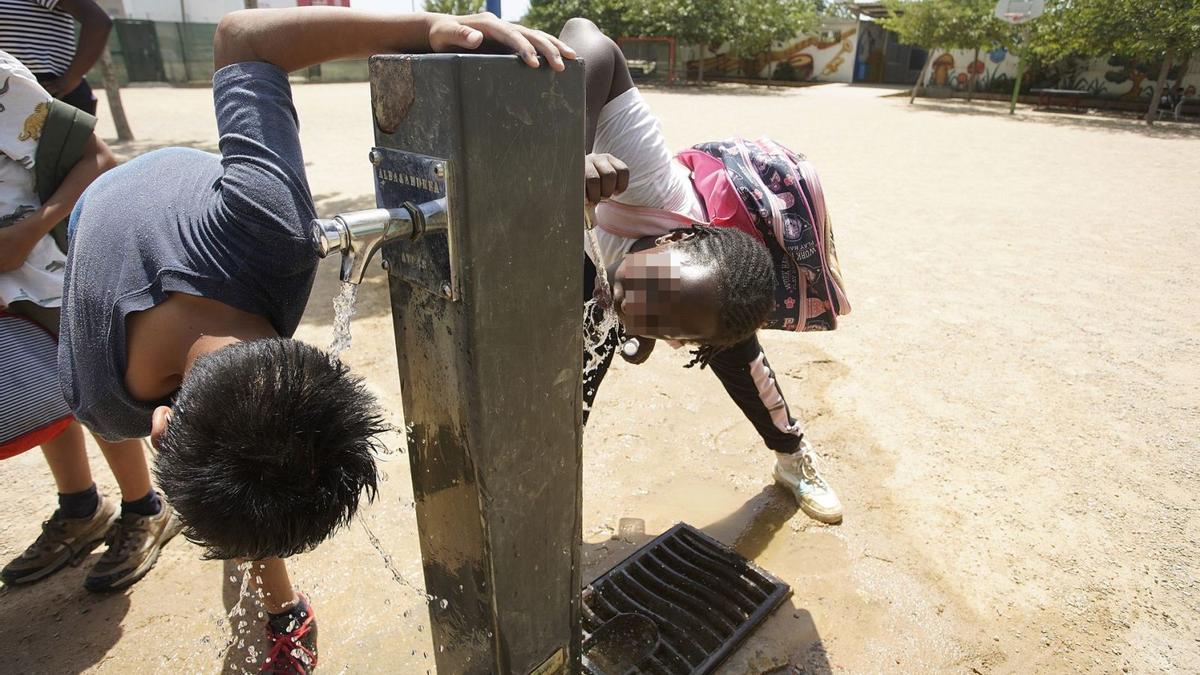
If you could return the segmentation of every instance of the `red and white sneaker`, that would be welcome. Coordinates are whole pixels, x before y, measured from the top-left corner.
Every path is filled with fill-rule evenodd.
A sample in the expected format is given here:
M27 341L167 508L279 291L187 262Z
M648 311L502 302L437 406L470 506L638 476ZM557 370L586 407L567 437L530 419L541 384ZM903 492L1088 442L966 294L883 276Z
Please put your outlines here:
M294 616L287 628L286 632L278 632L269 621L266 628L268 640L271 646L260 671L266 673L294 675L307 675L316 669L317 661L317 625L314 612L305 595L299 594L300 601L293 611Z

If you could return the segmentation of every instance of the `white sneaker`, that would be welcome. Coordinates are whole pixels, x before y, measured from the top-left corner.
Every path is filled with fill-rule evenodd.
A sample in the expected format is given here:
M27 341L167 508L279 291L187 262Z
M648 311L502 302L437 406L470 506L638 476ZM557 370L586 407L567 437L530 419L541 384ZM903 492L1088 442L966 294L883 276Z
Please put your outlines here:
M777 459L774 469L775 480L792 492L800 508L813 519L828 524L841 523L843 512L841 503L835 492L819 474L815 464L817 457L807 440L803 440L799 449L793 454L776 453Z

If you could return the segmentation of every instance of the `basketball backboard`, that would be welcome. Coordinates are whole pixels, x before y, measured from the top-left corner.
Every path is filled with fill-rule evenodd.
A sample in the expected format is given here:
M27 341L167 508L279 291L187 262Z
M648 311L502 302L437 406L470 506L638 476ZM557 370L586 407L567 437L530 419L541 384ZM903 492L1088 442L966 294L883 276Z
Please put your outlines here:
M1000 0L997 5L995 15L1000 19L1016 25L1022 24L1038 17L1045 11L1045 0Z

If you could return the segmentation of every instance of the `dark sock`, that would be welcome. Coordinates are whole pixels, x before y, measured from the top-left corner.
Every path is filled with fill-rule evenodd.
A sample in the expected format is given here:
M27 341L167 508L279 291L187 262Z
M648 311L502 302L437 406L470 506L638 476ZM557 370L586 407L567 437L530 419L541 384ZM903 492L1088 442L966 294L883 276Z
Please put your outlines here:
M149 493L143 497L135 501L130 502L126 501L122 501L122 513L131 513L143 516L153 516L159 514L162 508L162 503L157 492L152 489Z
M79 492L58 494L59 512L62 517L75 519L88 517L94 514L99 504L99 496L97 488L94 484L87 489Z
M280 633L288 633L298 628L311 613L311 609L303 596L298 596L297 604L292 608L284 612L278 614L272 613L268 613L268 622L273 631Z

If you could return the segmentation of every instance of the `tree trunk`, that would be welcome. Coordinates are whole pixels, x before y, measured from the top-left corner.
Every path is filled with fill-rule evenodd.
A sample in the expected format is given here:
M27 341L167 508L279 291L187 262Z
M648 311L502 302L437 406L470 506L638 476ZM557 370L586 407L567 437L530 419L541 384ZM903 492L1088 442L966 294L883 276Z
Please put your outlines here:
M914 103L917 94L919 89L923 88L924 82L927 78L927 71L931 66L933 59L934 48L931 48L927 53L925 63L922 68L917 81L913 87L910 98L910 105Z
M100 60L105 91L110 111L117 133L118 141L132 141L134 137L125 114L121 100L117 78L109 50L106 44Z
M1187 53L1184 57L1181 63L1178 76L1175 81L1175 85L1186 89L1184 82L1185 78L1187 77L1191 59L1191 53Z
M967 101L970 102L973 100L973 95L975 91L978 74L976 71L975 63L979 61L979 54L980 50L977 46L974 51L974 56L972 61L969 66L970 74Z
M1166 86L1167 76L1173 63L1174 53L1174 49L1168 49L1166 54L1157 80L1153 89L1149 108L1144 119L1148 125L1153 125L1159 108L1163 87Z
M698 84L703 84L704 80L704 69L705 53L707 49L706 45L701 44L700 47L698 65Z

